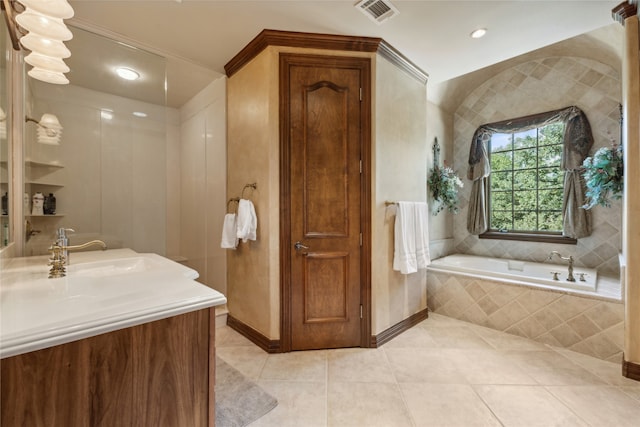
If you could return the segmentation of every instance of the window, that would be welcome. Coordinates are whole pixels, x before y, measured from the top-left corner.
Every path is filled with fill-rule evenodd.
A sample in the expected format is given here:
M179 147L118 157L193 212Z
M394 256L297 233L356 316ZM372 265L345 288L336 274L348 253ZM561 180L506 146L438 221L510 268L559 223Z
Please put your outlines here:
M489 232L539 233L561 235L563 224L563 195L564 173L561 169L564 127L564 122L556 122L540 127L513 133L493 133L489 142L489 156L491 171L489 178Z
M581 174L581 165L593 144L590 124L585 114L577 107L571 106L562 109L481 125L474 133L470 146L467 177L472 183L467 212L467 229L470 234L485 238L576 244L577 239L591 235L591 217L589 211L580 207L584 204L584 185Z

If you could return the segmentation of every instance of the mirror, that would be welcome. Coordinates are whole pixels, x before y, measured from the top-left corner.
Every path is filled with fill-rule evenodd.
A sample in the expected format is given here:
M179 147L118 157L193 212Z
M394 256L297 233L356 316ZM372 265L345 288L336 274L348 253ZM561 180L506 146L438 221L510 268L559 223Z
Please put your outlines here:
M9 105L9 76L7 64L7 59L11 53L11 44L5 20L1 18L0 27L0 48L2 52L0 56L0 193L2 196L2 205L0 213L0 248L6 247L11 242L9 217L10 208L9 203L11 195L9 185L9 172L10 168L9 155L9 148L11 115L11 111Z
M38 134L40 125L31 121L26 122L24 151L25 167L25 218L28 222L24 256L45 254L54 239L56 229L62 227L76 230L68 234L71 246L93 239L102 239L111 248L127 247L137 251L164 254L166 250L166 208L168 131L165 86L166 58L124 44L70 25L74 38L66 43L73 55L66 61L72 71L67 74L70 85L55 85L25 78L25 115L39 122L45 114L55 114L62 128L59 145L39 142ZM140 77L136 80L123 80L115 72L117 67L126 67L136 71ZM44 198L44 211L40 207L40 198Z

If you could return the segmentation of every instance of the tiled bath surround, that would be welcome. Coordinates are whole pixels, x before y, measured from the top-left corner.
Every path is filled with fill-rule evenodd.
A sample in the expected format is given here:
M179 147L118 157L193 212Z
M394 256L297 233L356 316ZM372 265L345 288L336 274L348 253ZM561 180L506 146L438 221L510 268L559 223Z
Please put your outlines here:
M547 344L568 349L613 362L620 362L622 355L624 336L624 305L620 303L578 296L561 292L557 292L452 274L438 273L429 271L427 277L427 302L429 310L436 313L538 341Z
M483 124L543 112L574 105L582 109L589 119L595 141L591 154L601 147L620 142L619 105L621 98L621 85L619 73L608 65L590 59L573 57L550 57L523 63L497 74L469 94L454 115L454 166L461 176L465 177L471 138L476 128ZM596 268L602 274L617 277L619 273L618 254L621 250L621 233L622 225L621 204L618 200L609 208L597 207L592 210L593 232L591 236L579 240L577 245L564 245L481 239L468 233L466 228L469 197L471 186L465 178L465 185L460 192L460 213L454 217L454 228L455 251L460 253L543 262L551 250L558 250L564 254L573 255L578 266Z

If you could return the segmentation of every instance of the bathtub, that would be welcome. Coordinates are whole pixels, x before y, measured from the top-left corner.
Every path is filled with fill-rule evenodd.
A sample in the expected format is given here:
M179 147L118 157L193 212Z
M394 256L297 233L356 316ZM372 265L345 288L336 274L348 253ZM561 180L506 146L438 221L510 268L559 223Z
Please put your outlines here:
M575 267L573 272L577 282L566 282L568 268L566 264L539 263L457 254L433 260L427 270L427 306L431 312L534 340L546 344L569 349L610 361L619 361L622 356L624 341L624 306L620 279L599 274L595 270ZM560 272L558 281L553 280L552 270ZM580 273L584 273L584 281L580 281Z
M597 271L593 269L574 267L575 282L567 281L568 273L568 264L538 263L461 254L456 254L433 260L429 266L429 270L437 272L452 273L492 280L496 280L516 284L548 288L573 290L596 293L597 289L598 277ZM558 272L558 280L553 280L554 272Z

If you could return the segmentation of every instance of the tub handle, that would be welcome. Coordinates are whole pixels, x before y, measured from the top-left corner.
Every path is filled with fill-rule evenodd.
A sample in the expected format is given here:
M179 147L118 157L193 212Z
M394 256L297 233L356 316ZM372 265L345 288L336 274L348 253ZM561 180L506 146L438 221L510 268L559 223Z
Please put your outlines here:
M578 273L579 277L579 281L586 282L586 280L585 276L589 275L586 273Z
M560 272L554 271L549 272L553 275L553 280L558 281L559 279L558 274L559 276Z

